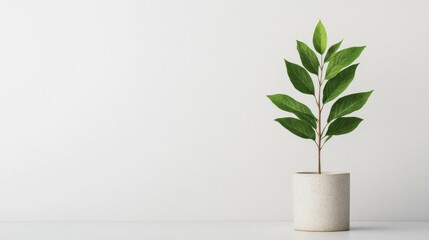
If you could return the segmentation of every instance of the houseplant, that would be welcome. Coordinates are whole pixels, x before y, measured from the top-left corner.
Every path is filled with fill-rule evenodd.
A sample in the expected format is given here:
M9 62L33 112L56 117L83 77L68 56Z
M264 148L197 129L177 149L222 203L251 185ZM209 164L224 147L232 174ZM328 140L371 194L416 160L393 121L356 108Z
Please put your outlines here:
M327 49L327 35L324 25L319 20L313 35L313 46L317 54L305 43L297 40L297 49L303 66L285 60L286 70L292 85L300 92L314 97L316 105L316 117L312 112L309 107L284 94L269 95L268 98L279 108L296 116L274 119L292 133L302 138L314 141L317 148L317 172L299 172L294 174L294 228L298 230L313 231L335 231L348 230L350 222L349 211L350 207L350 173L342 173L322 172L321 159L322 148L332 137L352 132L361 123L362 119L348 115L362 108L373 91L355 93L341 97L334 102L347 88L354 78L358 64L352 64L358 57L366 46L350 47L339 51L342 41L337 42ZM326 105L333 102L328 116L325 121L322 114ZM316 87L314 86L311 74L315 79Z

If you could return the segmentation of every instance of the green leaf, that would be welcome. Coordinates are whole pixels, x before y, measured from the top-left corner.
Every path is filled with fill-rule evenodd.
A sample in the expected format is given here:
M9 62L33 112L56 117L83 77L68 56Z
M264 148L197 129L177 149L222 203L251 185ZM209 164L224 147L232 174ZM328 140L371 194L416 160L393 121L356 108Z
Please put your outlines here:
M274 120L280 123L280 124L294 134L302 138L315 140L315 132L309 124L299 119L293 118L280 118Z
M328 137L324 140L324 141L323 145L327 143L326 142L330 140L333 136L334 135L324 135Z
M333 78L328 81L324 88L323 93L323 103L326 103L334 99L342 93L350 84L354 78L356 69L358 65L359 64L355 64L348 67L346 68L339 73Z
M373 91L368 91L370 92L365 92L357 93L345 96L337 100L333 105L331 109L330 113L328 117L328 123L337 118L339 118L362 108L367 101L369 97Z
M322 54L325 52L327 45L327 35L326 30L324 26L320 20L319 21L315 29L313 36L313 43L314 47L318 53Z
M349 65L358 58L362 51L364 50L365 46L361 46L363 47L353 47L342 50L334 54L330 60L327 70L326 74L325 79L328 80L336 76L343 68L348 66Z
M333 45L329 48L325 57L324 62L329 62L332 57L337 51L341 45L341 44L343 40L341 40L341 41Z
M291 97L287 95L281 94L277 94L273 95L269 95L268 98L279 108L285 111L295 114L300 119L305 121L310 124L313 128L316 128L316 118L311 111L307 106L295 100Z
M298 41L297 42L297 49L299 53L301 61L304 67L310 72L316 75L318 74L319 64L319 63L318 59L316 55L305 43Z
M295 88L299 91L305 94L310 94L314 95L314 86L311 78L308 72L302 67L296 64L289 62L285 60L287 71L289 78Z
M363 119L355 117L342 117L344 118L339 118L334 121L330 124L327 132L326 135L341 135L349 133L355 129L356 129Z

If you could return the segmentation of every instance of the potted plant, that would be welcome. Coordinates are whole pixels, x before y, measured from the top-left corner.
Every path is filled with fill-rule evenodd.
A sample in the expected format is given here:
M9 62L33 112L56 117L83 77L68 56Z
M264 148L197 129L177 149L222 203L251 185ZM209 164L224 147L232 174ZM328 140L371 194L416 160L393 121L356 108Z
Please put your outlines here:
M362 108L373 91L355 93L341 97L335 101L347 88L354 78L358 64L351 64L358 58L365 46L352 47L339 50L342 41L337 42L327 49L327 35L324 25L319 20L313 35L313 46L317 54L307 45L301 41L297 41L297 49L303 66L285 60L286 70L292 85L300 92L314 97L316 107L316 116L307 106L287 95L283 94L268 95L268 98L280 109L295 115L296 116L274 119L292 133L302 138L314 141L317 149L317 172L298 172L294 174L293 181L294 225L295 230L314 231L341 231L349 229L350 221L350 173L322 172L321 159L322 148L332 137L349 133L358 127L363 119L348 115ZM327 118L323 118L324 107L333 102ZM316 78L314 87L312 75Z

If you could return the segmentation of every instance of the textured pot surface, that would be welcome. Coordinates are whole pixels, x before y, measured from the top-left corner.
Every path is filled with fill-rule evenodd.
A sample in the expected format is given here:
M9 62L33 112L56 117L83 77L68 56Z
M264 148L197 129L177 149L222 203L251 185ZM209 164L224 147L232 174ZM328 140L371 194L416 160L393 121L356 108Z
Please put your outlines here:
M343 173L327 172L320 174L309 172L294 173L293 180L293 189L294 229L305 231L342 231L349 230L350 222L350 173Z

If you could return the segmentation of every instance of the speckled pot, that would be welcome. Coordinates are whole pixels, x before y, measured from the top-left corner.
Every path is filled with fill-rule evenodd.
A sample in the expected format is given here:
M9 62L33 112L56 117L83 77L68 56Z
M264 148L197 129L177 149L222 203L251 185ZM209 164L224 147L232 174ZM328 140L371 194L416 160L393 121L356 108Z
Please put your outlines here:
M344 231L349 230L350 222L350 173L345 173L327 172L320 174L312 172L299 172L294 174L293 179L293 189L294 229L305 231Z

